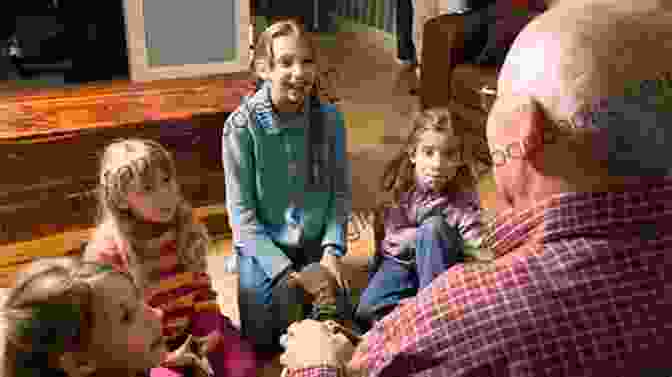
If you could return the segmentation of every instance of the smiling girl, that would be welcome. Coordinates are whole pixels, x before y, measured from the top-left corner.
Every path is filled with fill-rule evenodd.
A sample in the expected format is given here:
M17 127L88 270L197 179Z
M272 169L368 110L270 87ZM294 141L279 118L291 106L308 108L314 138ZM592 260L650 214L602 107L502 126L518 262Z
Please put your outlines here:
M299 290L286 286L289 274L313 262L319 262L333 273L341 288L348 288L342 276L342 258L346 251L346 224L350 209L350 176L343 116L333 105L321 104L316 95L316 76L318 71L316 52L310 37L293 21L274 23L260 35L255 51L252 68L265 82L259 91L241 105L226 121L223 131L223 164L225 172L226 199L236 252L240 257L240 308L243 333L248 336L261 348L271 351L279 351L279 338L291 321L301 319L303 296Z
M188 334L198 337L205 337L209 345L207 358L209 365L177 365L178 352L170 353L161 365L172 368L164 373L154 370L152 376L180 376L193 366L202 367L218 376L254 376L256 372L256 357L251 346L243 340L227 318L220 314L207 269L206 256L208 245L207 231L193 216L192 209L180 192L173 158L166 149L154 141L142 139L128 139L112 143L106 149L102 158L100 176L100 220L84 253L84 260L108 263L123 271L128 271L143 290L144 299L149 306L164 310L163 331L166 336L183 339Z

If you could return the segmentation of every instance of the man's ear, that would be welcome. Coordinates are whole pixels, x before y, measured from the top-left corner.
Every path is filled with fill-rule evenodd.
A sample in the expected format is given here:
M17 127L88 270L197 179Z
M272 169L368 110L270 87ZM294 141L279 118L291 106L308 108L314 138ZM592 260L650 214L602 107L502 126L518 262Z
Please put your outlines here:
M95 362L77 352L66 352L58 358L59 368L65 371L68 376L73 377L85 377L90 376L97 370Z
M524 158L529 159L538 151L543 147L544 139L544 131L547 126L548 120L540 104L531 97L517 108L515 115L515 121L520 132L519 136L522 143L523 150L520 152Z

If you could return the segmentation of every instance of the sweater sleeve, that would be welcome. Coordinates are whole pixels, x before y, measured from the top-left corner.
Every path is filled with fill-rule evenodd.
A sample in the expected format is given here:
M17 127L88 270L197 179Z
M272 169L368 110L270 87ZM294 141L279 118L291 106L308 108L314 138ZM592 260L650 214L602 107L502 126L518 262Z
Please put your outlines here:
M335 153L334 189L331 194L330 203L327 213L325 232L322 242L322 248L338 256L342 256L346 254L347 250L347 244L346 239L348 219L351 209L351 189L352 191L350 164L347 154L346 137L346 132L342 113L338 111L334 108L329 110L330 119L334 119L335 135L334 139Z
M465 193L464 197L454 206L449 207L444 210L444 215L448 223L456 227L461 235L467 248L479 248L484 232L484 225L482 219L482 212L478 195L475 191L471 193Z
M243 109L239 109L228 118L224 125L222 141L222 159L225 172L226 200L230 222L234 235L234 244L238 245L242 244L247 250L253 250L256 256L264 256L258 259L259 263L267 276L273 279L292 265L290 260L279 247L274 244L257 216L256 181L253 142L252 137L248 128L249 116L242 113Z

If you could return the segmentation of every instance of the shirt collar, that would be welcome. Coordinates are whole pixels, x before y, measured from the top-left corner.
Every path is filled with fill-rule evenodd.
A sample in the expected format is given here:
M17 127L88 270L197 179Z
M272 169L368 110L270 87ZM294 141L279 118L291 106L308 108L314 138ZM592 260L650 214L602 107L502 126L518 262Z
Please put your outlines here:
M261 128L269 135L276 135L282 133L286 128L277 113L273 111L273 107L271 97L271 82L267 80L262 84L262 87L250 98L249 103L256 122L257 127Z
M588 193L567 193L559 194L537 204L531 208L517 213L512 210L502 213L494 219L485 238L485 244L499 257L525 245L536 245L574 237L591 237L605 239L637 234L647 237L644 233L649 232L655 233L650 237L655 237L656 226L661 227L663 217L669 218L672 211L672 177L648 178L639 183L625 186L621 191Z
M425 196L430 195L433 191L430 185L423 179L416 174L415 177L415 190L419 196Z

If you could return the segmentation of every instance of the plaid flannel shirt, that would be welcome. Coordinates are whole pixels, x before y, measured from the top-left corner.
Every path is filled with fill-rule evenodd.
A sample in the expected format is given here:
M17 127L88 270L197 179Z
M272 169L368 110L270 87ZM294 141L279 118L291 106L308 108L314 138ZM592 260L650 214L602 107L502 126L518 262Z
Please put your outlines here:
M350 376L511 376L644 376L654 371L672 370L672 359L668 356L672 345L672 282L672 180L668 179L643 182L622 192L561 194L539 203L533 209L501 216L488 240L497 257L493 271L466 271L462 265L453 267L415 297L406 300L392 313L376 324L359 345L350 363ZM288 370L288 376L334 376L334 370Z

